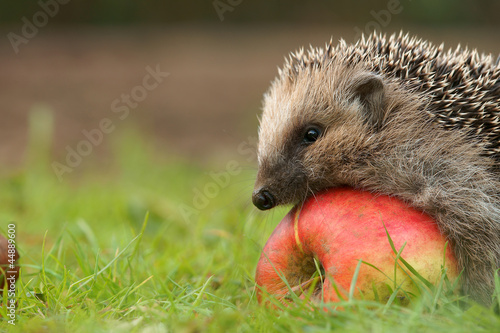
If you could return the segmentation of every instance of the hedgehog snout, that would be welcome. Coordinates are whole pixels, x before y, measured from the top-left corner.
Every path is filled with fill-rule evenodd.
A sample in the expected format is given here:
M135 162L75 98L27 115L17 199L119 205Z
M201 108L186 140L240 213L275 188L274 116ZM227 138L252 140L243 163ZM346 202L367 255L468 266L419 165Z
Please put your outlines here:
M254 191L252 195L252 199L253 203L258 209L263 210L267 210L272 208L276 206L276 201L273 195L267 189L263 187Z
M298 159L286 156L274 161L267 158L263 158L259 166L252 196L252 202L259 210L268 210L280 205L289 204L294 204L304 199L305 193L307 190L307 177Z

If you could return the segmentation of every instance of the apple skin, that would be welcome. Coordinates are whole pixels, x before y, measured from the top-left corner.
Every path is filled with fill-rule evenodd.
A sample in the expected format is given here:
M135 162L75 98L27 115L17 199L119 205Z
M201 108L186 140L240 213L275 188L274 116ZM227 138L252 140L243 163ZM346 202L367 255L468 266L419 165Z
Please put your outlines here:
M348 188L337 188L322 192L307 200L301 208L296 206L283 218L266 243L257 266L256 277L258 299L261 303L263 290L285 302L289 289L280 276L284 276L294 291L307 290L312 275L316 270L313 258L317 258L323 267L326 275L322 289L316 290L311 297L313 301L336 302L347 297L356 268L360 259L375 266L386 275L365 264L361 264L353 297L371 300L376 299L375 288L379 300L387 300L391 293L387 285L393 287L394 283L387 277L394 278L395 264L395 256L386 233L387 229L397 251L406 243L401 256L421 275L432 283L437 283L441 277L446 239L440 233L434 220L428 215L411 207L396 198ZM396 284L409 293L415 293L417 288L406 274L413 275L405 268L397 267ZM458 275L458 265L450 247L447 245L445 265L448 277L452 282ZM333 280L337 290L333 287Z

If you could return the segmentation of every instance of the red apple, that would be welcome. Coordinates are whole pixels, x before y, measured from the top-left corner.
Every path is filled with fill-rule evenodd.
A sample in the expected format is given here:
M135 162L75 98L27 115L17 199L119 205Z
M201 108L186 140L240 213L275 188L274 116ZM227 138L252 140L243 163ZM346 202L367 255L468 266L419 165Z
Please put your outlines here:
M374 299L387 300L391 293L389 286L393 289L396 263L396 256L389 241L386 230L389 234L397 251L405 245L401 257L407 262L423 277L432 283L437 283L441 277L443 264L451 281L458 276L457 262L449 246L445 252L446 240L439 231L433 219L428 215L409 206L397 198L346 188L340 188L323 192L307 200L302 207L294 207L284 218L276 228L265 245L256 270L256 282L258 286L258 300L262 302L262 289L284 301L290 291L285 282L283 276L294 291L308 290L313 273L317 270L313 258L317 259L323 267L325 276L321 290L321 283L317 284L312 299L317 301L334 302L342 298L347 299L355 271L360 260L375 266L378 270L364 263L361 264L354 293L354 298ZM409 277L418 280L398 259L399 266L396 270L396 285L407 292L416 293L417 287Z

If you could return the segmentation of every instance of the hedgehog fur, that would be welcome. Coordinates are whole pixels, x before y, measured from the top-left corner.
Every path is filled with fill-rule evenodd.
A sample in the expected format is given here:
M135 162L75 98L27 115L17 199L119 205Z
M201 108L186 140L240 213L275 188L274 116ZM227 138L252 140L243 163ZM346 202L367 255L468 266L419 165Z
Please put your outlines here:
M389 36L373 34L351 46L341 40L335 47L331 42L324 48L312 48L308 51L300 50L289 57L264 97L263 113L260 120L258 153L259 168L252 200L259 209L267 209L283 204L296 204L323 189L346 185L395 196L432 215L452 246L463 273L461 283L463 291L482 304L491 304L494 287L494 271L500 267L500 127L500 59L458 47L452 51L403 34Z
M309 68L320 70L325 67L339 62L353 66L360 63L366 64L369 70L384 75L389 78L400 79L407 89L422 92L429 99L430 105L426 110L429 116L446 129L465 129L473 135L477 135L485 139L484 154L492 156L500 162L500 54L495 60L491 55L480 54L475 50L464 49L459 46L454 50L444 51L444 44L436 46L426 41L402 33L388 37L374 33L367 38L363 37L356 45L348 45L342 39L336 47L331 41L323 48L312 48L306 53L303 49L290 55L280 73L292 79L302 70Z

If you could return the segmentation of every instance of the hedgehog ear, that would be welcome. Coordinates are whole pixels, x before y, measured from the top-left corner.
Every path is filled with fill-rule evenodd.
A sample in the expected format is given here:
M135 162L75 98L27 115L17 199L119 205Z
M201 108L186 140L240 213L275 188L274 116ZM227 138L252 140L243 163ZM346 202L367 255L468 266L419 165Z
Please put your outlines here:
M364 73L361 75L357 76L352 79L351 84L352 90L354 94L361 102L363 106L365 119L376 129L380 129L384 119L384 107L385 87L381 76L373 73Z

